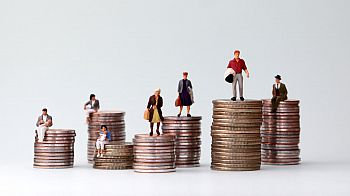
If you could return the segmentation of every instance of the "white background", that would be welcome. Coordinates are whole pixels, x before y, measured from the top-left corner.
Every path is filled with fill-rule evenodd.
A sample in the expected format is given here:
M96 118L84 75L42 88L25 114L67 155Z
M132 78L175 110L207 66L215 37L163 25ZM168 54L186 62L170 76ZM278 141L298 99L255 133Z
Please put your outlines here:
M348 24L350 3L346 1L314 1L310 0L276 1L150 0L145 1L123 0L106 0L102 1L82 0L39 1L0 0L0 85L1 109L0 126L2 131L0 169L0 195L44 195L48 193L60 195L81 194L94 195L103 193L157 195L210 195L214 194L229 195L236 193L240 195L294 195L298 194L315 195L349 195L350 189L346 186L350 183L349 127L349 79L348 74L349 66L348 53L350 49L350 29ZM164 115L176 115L178 110L174 106L178 81L183 71L188 71L194 88L196 102L192 109L192 114L203 116L202 168L182 169L176 173L164 175L142 175L129 171L101 171L91 169L86 160L87 133L82 108L91 93L96 93L103 109L118 109L126 112L127 140L131 141L134 134L148 132L148 123L141 119L148 99L156 87L160 87L165 103L163 109ZM259 172L215 172L210 170L210 132L212 99L231 97L231 86L223 81L223 73L235 49L239 49L251 73L251 78L245 80L245 98L270 98L274 74L280 74L289 91L289 97L301 100L301 133L302 165L290 167L263 167ZM76 130L75 159L76 168L65 170L37 170L32 167L35 122L43 107L47 107L54 120L54 128L71 128ZM106 189L98 186L100 181L106 182Z

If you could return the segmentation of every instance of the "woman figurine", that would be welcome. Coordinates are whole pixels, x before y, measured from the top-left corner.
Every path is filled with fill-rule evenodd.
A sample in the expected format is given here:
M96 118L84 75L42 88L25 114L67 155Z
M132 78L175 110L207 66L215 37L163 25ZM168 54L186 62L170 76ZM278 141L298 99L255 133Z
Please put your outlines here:
M189 73L185 72L183 74L183 79L179 81L178 87L178 91L180 99L181 104L180 105L180 111L178 115L176 116L180 117L183 109L183 106L187 106L187 117L191 117L190 112L190 108L193 103L194 103L193 98L193 94L191 81L187 79Z
M99 100L97 100L95 95L93 94L90 95L90 100L84 104L84 109L86 116L86 121L88 125L90 122L90 114L98 111L100 108Z
M160 133L159 131L160 123L164 119L162 113L161 107L163 106L163 99L160 95L161 90L158 88L157 88L154 93L149 99L147 106L147 108L149 111L149 117L150 127L151 129L150 136L153 136L153 131L154 123L158 124L157 125L157 127L156 132L159 137Z
M107 126L103 125L101 127L100 133L99 131L99 136L96 142L96 146L97 152L98 152L97 157L103 157L104 151L104 145L108 143L111 139L111 133L108 131Z

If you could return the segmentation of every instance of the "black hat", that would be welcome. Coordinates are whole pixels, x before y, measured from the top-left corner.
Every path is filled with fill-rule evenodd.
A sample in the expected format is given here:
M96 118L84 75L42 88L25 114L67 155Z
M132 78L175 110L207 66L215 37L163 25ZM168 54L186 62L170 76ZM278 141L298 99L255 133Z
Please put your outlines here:
M276 75L275 78L279 80L282 80L280 75Z

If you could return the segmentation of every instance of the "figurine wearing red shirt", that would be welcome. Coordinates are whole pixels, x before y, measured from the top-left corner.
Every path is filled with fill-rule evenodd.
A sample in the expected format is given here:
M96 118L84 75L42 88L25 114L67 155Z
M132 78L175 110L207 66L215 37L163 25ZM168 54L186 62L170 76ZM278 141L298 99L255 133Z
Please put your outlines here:
M249 77L249 72L243 59L239 58L240 54L240 52L239 50L235 50L234 53L234 59L232 59L229 63L227 68L232 68L235 72L235 74L234 79L232 84L233 86L233 96L231 99L232 101L236 101L236 90L237 80L239 85L240 100L243 101L244 101L243 92L243 78L242 73L243 69L246 75L248 79Z

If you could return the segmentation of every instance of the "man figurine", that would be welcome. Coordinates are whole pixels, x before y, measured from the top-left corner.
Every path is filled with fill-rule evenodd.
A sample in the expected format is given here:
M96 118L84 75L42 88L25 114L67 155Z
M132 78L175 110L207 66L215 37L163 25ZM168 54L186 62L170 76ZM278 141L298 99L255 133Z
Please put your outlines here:
M37 130L38 142L43 142L45 136L45 132L53 125L52 121L52 117L51 116L47 114L47 109L45 108L43 109L42 110L42 115L38 117L38 119L36 125L38 127Z
M97 100L95 95L93 94L90 95L90 100L84 104L84 109L86 116L86 121L88 125L90 122L90 114L98 111L100 108L99 100Z
M281 79L282 80L280 75L276 75L275 78L275 82L277 82L273 85L272 94L273 96L271 100L272 106L272 110L271 112L275 113L277 110L278 106L280 102L288 99L287 95L288 93L287 89L285 85L286 84L281 83Z
M240 97L241 102L242 101L244 101L243 92L243 80L242 71L243 69L248 79L249 77L249 72L243 59L239 58L240 54L240 52L239 50L235 50L234 53L234 59L231 60L228 65L227 68L232 68L235 72L235 74L232 85L233 85L233 96L231 99L232 101L236 101L236 89L237 81L238 81Z

